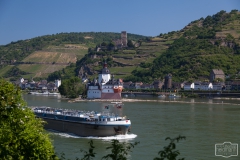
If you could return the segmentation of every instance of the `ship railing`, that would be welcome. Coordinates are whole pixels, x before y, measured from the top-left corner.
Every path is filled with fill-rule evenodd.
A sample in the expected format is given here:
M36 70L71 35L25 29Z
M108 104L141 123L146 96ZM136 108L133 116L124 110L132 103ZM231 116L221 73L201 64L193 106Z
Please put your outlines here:
M105 111L101 113L102 112L88 111L82 111L70 109L66 109L56 108L47 107L43 106L45 107L38 107L32 108L34 112L39 113L44 113L60 115L70 116L77 117L81 117L86 118L90 117L91 118L95 118L101 115L102 116L107 116L105 117L112 119L110 118L114 118L115 122L117 119L118 115L116 115L113 113L107 112Z

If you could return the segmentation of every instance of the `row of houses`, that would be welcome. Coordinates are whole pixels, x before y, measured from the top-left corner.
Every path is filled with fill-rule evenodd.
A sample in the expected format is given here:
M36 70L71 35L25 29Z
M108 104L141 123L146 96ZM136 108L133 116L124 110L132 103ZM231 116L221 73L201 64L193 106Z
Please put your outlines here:
M53 82L49 82L46 80L42 80L38 82L36 82L32 80L31 81L25 80L22 78L18 81L14 83L19 86L21 89L26 90L24 89L37 90L44 90L53 91L57 91L59 86L61 85L61 80L56 80Z
M174 89L182 89L187 91L188 90L204 90L202 91L214 90L218 91L225 90L240 90L240 81L224 82L213 83L209 82L192 82L194 83L185 82L181 83L173 82L171 88L165 87L164 86L164 82L160 81L161 80L157 80L150 84L145 84L141 82L138 82L134 83L130 81L131 82L124 82L123 84L123 88L126 89L132 89L136 90L139 89L156 89L160 90L164 89L169 90Z
M187 82L178 83L176 82L172 82L172 75L170 74L166 75L163 81L157 80L155 81L151 84L144 84L141 82L131 83L133 82L124 82L123 86L125 90L126 89L163 89L167 90L172 89L195 90L240 90L240 81L224 82L225 81L225 76L224 72L220 69L213 69L210 71L209 80L211 82L195 82L191 83ZM220 80L220 78L223 82L218 82L215 80Z

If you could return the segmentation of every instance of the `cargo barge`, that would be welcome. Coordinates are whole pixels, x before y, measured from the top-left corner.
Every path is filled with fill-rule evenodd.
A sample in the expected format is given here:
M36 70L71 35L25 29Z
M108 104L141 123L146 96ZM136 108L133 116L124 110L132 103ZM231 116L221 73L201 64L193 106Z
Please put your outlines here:
M45 121L47 122L44 126L45 129L49 129L54 130L61 132L68 133L72 133L79 136L86 137L92 136L95 137L102 137L120 135L126 135L130 130L131 125L131 121L125 117L121 117L112 113L107 112L99 113L91 111L91 112L63 109L56 109L48 107L33 107L32 109L36 116L36 117L41 118Z

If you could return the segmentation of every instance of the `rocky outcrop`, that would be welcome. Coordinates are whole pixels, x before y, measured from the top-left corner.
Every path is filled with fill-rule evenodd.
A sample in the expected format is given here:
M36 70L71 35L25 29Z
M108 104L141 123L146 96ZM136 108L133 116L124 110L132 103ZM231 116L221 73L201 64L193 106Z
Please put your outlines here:
M92 69L91 66L92 65L86 65L82 66L79 70L78 75L78 77L84 77L88 75L93 75L98 73L98 72Z

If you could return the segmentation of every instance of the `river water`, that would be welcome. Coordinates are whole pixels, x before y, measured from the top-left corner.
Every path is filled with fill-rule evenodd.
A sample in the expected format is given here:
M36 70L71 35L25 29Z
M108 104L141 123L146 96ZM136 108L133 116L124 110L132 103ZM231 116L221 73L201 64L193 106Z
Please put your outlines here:
M168 145L170 141L165 141L166 137L176 138L179 135L185 136L187 140L181 140L176 146L180 153L179 158L184 158L188 160L209 160L226 159L219 156L215 156L215 144L220 143L228 142L240 144L240 130L239 126L240 122L240 99L210 99L206 98L202 99L189 99L185 98L175 99L165 99L149 97L134 97L133 101L130 100L125 102L122 109L110 108L111 111L123 116L126 115L132 122L131 132L127 136L123 136L100 138L95 138L91 137L85 138L76 136L69 134L49 132L58 155L64 153L66 158L73 159L83 157L83 153L80 152L81 149L87 151L89 147L88 141L89 142L91 138L95 147L96 156L96 160L100 159L110 151L106 151L106 147L110 146L111 139L118 139L122 142L140 142L132 151L129 156L129 159L134 160L150 160L158 156L158 151L162 150L164 146ZM64 108L91 111L103 111L108 102L85 101L81 102L69 103L68 101L55 96L46 96L24 95L24 99L28 102L28 106L45 106L57 108ZM240 156L231 156L229 160L240 159Z

